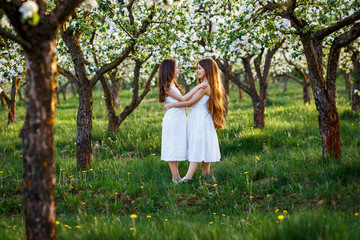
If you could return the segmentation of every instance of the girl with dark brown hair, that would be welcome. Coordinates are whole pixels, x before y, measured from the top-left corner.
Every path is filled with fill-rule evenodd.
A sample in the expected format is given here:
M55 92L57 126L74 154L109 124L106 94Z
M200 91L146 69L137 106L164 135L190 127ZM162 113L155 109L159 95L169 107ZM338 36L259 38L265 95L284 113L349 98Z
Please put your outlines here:
M178 171L178 161L182 161L187 160L187 143L186 120L185 108L173 108L165 113L163 120L162 129L161 158L161 160L168 161L172 176L172 182L177 183L181 178ZM198 85L189 92L183 96L181 87L176 80L178 78L179 72L177 61L174 59L164 59L161 63L158 76L159 96L159 103L171 103L186 101L190 99L195 93L199 89L207 87L206 83Z
M199 163L202 162L202 174L210 174L210 163L220 161L220 153L216 129L222 128L224 124L223 108L223 87L220 78L217 64L212 58L203 58L197 64L197 68L196 72L199 79L198 83L208 83L208 87L198 90L190 100L182 102L165 103L164 110L170 111L174 108L179 108L190 107L188 117L187 133L188 141L188 159L190 163L188 171L185 177L180 181L186 181L191 179Z

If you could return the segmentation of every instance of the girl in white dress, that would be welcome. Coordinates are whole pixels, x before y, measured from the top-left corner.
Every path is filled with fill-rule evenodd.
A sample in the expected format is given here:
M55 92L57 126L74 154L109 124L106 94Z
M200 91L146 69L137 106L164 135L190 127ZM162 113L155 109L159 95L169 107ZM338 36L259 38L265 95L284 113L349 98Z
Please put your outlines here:
M186 123L186 117L185 108L173 108L165 113L163 120L162 130L161 153L161 160L168 161L172 176L172 182L177 183L181 178L178 171L178 161L182 161L187 160L187 146ZM164 59L161 63L158 76L159 96L159 102L174 103L176 102L189 100L197 90L207 87L207 84L199 84L188 93L182 97L182 91L181 87L176 80L179 74L179 71L177 61L173 59Z
M190 107L188 118L188 127L187 131L188 139L188 158L190 162L188 172L182 181L190 180L195 172L199 162L202 162L202 174L210 174L210 163L220 161L220 153L216 129L222 128L224 120L223 113L223 87L220 79L218 67L215 61L210 58L201 59L197 64L197 68L196 72L199 79L199 83L207 83L209 84L207 88L198 90L191 99L187 101L166 103L164 107L166 111L170 111L174 108Z

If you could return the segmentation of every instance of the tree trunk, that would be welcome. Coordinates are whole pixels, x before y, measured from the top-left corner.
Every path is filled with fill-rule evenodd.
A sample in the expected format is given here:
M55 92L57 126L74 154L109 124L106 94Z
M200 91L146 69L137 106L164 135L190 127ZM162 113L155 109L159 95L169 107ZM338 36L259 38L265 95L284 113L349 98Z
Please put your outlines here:
M23 95L21 90L22 88L22 86L25 86L23 85L21 86L20 86L18 91L19 101L23 101L24 100Z
M57 93L57 105L61 105L61 101L59 96L60 92L59 90ZM58 83L59 85L60 90L62 87L61 83L60 82Z
M50 41L44 41L40 44L36 45L29 51L25 51L25 55L27 64L26 111L26 117L24 125L21 132L21 136L23 140L24 183L24 205L27 239L56 239L55 208L54 188L55 184L54 151L54 128L55 114L56 92L56 63L55 52L56 44L54 39Z
M79 105L77 115L77 138L76 145L77 165L78 169L84 169L92 165L92 113L93 97L93 92L92 87L88 84L86 85L84 81L82 86L80 86L78 90L79 98Z
M8 124L10 124L15 123L16 117L16 101L15 99L11 99L11 103L8 108Z
M1 104L5 109L6 105L5 100L3 93L0 93L0 100Z
M230 85L232 70L232 66L234 65L230 64L230 63L228 59L224 59L223 64L222 62L218 60L217 63L222 73L222 82L224 89L223 101L224 109L224 117L226 117L227 116L229 100Z
M71 83L71 91L74 97L76 96L76 88L75 88L73 83Z
M155 75L159 67L159 64L155 65L155 66L147 80L145 84L145 88L140 96L138 95L139 89L139 84L140 70L142 62L136 61L134 72L133 95L132 101L130 105L126 106L119 116L116 116L112 97L110 88L108 83L104 77L99 77L104 91L105 100L108 112L109 120L108 129L109 133L118 130L123 121L132 113L141 102L150 90L151 81Z
M254 112L254 128L259 128L261 129L265 127L265 105L264 101L261 101L261 99L257 97L252 97L253 106Z
M110 89L108 82L104 77L100 77L100 81L103 89L104 94L104 98L108 113L109 122L108 123L108 130L109 132L113 132L117 130L120 125L118 122L118 119L116 115L113 99L112 95L112 91Z
M349 73L346 73L346 71L342 71L343 73L343 74L345 81L346 90L348 95L348 99L351 100L352 98L352 88L350 79L351 75L350 71Z
M286 92L287 90L287 78L283 76L282 78L283 80L283 92Z
M242 100L243 98L242 90L239 86L238 89L238 94L239 100Z
M319 113L318 119L319 123L319 129L321 137L322 149L323 157L334 157L337 162L339 162L341 149L340 142L340 127L335 98L335 92L336 88L333 86L327 87L329 80L325 81L323 67L318 67L323 64L322 62L322 41L317 41L310 38L306 35L301 38L303 45L307 61L315 103L317 110ZM328 66L328 72L332 67L331 71L337 71L337 65L335 66Z
M303 92L303 99L305 104L309 104L311 103L311 99L309 87L309 85L307 82L302 84Z
M223 99L224 111L223 113L225 117L227 116L228 108L229 99L230 85L230 77L227 72L223 74L223 84L225 92L224 91Z
M360 110L360 62L358 58L358 52L354 52L352 56L352 60L354 69L355 80L353 84L352 97L352 110L355 111Z
M121 83L119 78L116 78L116 71L110 75L111 85L111 89L113 101L113 103L116 108L120 108L121 107L120 102L119 94L121 89Z
M66 95L67 89L69 83L66 83L63 87L63 88L61 92L63 96L63 100L66 101L67 99Z

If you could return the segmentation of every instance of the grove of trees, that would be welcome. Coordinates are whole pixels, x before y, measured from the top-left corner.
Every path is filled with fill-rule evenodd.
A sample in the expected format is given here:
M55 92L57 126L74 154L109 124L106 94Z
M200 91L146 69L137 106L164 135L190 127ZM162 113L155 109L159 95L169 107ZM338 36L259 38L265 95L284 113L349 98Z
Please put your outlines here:
M74 87L79 99L77 115L76 155L78 169L82 170L92 166L92 122L93 92L95 86L101 83L109 120L108 131L115 132L121 127L121 123L133 112L156 83L156 74L161 60L170 57L177 59L183 70L182 78L188 85L196 80L193 73L196 60L205 57L215 58L222 73L227 110L229 105L228 96L231 82L251 97L254 111L253 116L254 128L266 128L265 114L270 76L277 76L295 80L302 86L304 104L311 104L313 98L317 110L323 158L332 158L339 163L341 158L340 131L340 122L336 104L336 82L340 71L348 81L347 87L353 111L360 111L360 1L309 0L229 0L225 1L195 0L154 0L150 1L140 0L78 0L44 1L0 0L0 99L3 107L8 108L8 124L14 123L16 118L16 99L21 85L25 86L26 117L21 132L24 168L24 204L27 238L32 239L56 239L54 190L55 182L54 128L57 97L61 91L65 96L68 86ZM117 115L115 110L122 104L117 96L125 82L132 91L132 102Z

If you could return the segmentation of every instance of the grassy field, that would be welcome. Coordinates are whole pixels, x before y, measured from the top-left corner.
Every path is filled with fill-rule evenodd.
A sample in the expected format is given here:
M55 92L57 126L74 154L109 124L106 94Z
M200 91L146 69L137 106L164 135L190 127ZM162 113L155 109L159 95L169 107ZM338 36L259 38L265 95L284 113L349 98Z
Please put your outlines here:
M218 131L222 161L212 165L211 176L202 176L199 167L193 182L175 185L171 183L171 174L166 162L160 161L162 106L157 101L157 89L151 91L135 112L126 120L116 134L108 134L107 129L107 113L100 89L95 92L93 126L94 155L92 168L82 172L76 171L76 156L75 151L77 98L68 95L69 99L57 107L55 144L56 148L56 188L58 239L360 239L360 123L360 115L351 112L351 103L347 100L343 79L338 79L338 111L340 117L342 154L340 166L331 159L322 159L316 107L312 101L311 107L303 105L301 87L289 81L288 92L283 92L281 85L270 84L268 107L266 111L266 126L264 130L253 129L252 105L249 97L245 95L242 101L238 100L236 87L232 86L229 112L224 129ZM17 124L6 126L7 113L4 107L0 109L0 239L25 239L22 203L22 152L19 134L25 114L24 103L20 102L17 107ZM121 96L122 109L129 103L131 95L128 91L122 91ZM188 162L180 162L179 167L182 176L186 173ZM137 218L130 219L130 214L136 214Z

